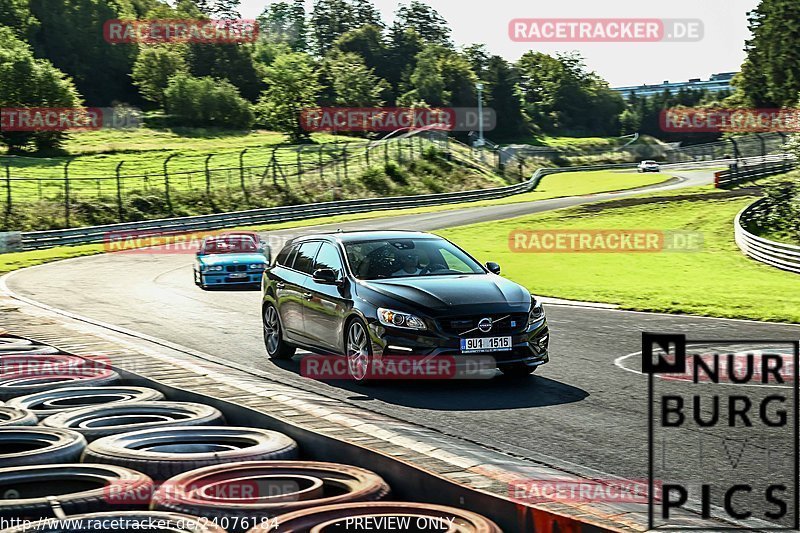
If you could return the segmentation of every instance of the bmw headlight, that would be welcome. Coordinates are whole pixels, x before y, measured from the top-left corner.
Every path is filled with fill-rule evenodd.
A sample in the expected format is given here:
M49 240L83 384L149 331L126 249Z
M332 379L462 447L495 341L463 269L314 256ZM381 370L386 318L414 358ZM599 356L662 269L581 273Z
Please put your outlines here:
M533 324L542 320L545 316L545 312L541 302L532 297L532 306L529 315L529 324Z
M211 271L209 272L221 271L223 270L223 266L217 265L212 266L208 266L204 265L202 269L204 270L202 271Z
M378 308L378 318L380 323L386 326L408 329L419 330L425 330L426 326L422 320L414 315L384 308Z

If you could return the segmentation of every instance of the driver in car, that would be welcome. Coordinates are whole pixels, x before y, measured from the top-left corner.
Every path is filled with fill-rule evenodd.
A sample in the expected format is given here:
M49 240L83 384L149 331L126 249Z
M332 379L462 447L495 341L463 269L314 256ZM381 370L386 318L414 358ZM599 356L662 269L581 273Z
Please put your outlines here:
M415 252L400 253L399 261L401 264L400 268L393 272L392 271L392 276L405 276L418 275L423 272L424 269L420 266L419 259L419 254Z

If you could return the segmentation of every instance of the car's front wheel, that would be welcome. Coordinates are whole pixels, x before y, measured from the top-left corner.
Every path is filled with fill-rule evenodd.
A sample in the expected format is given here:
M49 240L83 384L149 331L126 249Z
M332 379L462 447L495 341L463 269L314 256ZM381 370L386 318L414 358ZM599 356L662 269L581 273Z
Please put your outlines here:
M348 325L346 336L346 347L345 354L347 358L347 363L348 373L352 379L359 383L363 384L369 382L369 372L372 361L372 353L371 342L367 331L367 327L361 319L356 318Z
M280 322L277 310L271 303L264 308L263 321L263 333L265 345L268 355L271 359L282 360L287 360L292 358L295 354L296 348L290 345L283 340Z

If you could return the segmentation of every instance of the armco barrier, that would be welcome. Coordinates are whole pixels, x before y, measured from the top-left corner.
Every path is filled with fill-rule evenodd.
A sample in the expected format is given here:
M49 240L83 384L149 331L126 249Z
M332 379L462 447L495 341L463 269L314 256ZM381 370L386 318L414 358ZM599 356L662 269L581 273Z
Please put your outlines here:
M176 218L114 224L68 229L28 232L22 233L22 249L27 250L47 248L55 246L95 243L103 242L109 233L135 231L144 238L151 230L155 236L169 231L177 233L292 221L332 215L360 213L374 210L411 208L501 198L534 190L545 175L591 170L634 169L633 163L618 164L560 168L539 168L530 179L518 184L496 188L411 196L369 198L257 209L244 211ZM669 169L694 168L724 164L730 160L718 160L699 163L686 163L667 165Z
M737 216L734 222L735 230L735 239L738 246L745 255L763 263L788 271L800 274L800 246L776 242L759 237L747 231L744 226L751 218L752 213L755 207L765 200L761 199L742 210Z
M768 176L787 172L796 166L795 159L791 156L787 154L777 154L769 156L749 158L737 160L731 163L728 170L720 171L715 173L715 188L723 188L736 185L742 182Z

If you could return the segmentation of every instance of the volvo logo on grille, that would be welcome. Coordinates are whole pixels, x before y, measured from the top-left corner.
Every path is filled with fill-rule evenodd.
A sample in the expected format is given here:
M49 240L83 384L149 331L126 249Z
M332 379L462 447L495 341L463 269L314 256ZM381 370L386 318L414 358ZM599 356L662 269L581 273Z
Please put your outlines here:
M482 318L478 323L478 327L481 331L485 333L489 332L492 328L493 323L492 319L487 317L488 318Z

